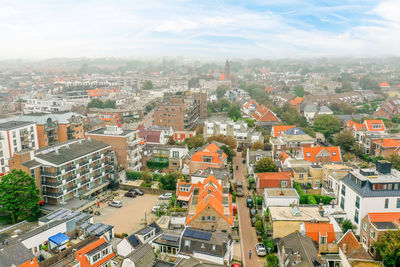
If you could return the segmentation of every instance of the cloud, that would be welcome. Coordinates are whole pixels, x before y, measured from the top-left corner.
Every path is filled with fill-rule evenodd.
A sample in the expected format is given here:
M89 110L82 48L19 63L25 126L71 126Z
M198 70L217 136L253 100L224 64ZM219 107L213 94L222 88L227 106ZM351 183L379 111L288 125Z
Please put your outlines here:
M138 57L161 56L185 56L195 58L258 57L267 58L328 56L365 56L400 55L400 47L393 45L399 42L400 18L396 13L400 8L400 3L394 0L377 2L370 0L339 0L332 2L289 0L267 1L205 1L173 0L165 1L93 0L53 1L47 0L27 1L12 1L0 0L0 33L2 37L0 44L0 58L42 58L66 56L70 57L131 56Z

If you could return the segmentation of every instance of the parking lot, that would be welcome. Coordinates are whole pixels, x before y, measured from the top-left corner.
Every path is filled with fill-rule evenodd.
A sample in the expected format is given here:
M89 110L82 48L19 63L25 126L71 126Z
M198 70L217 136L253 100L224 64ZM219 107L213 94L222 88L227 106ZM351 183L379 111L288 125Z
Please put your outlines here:
M134 198L125 197L124 194L127 191L119 191L120 195L113 200L118 200L122 202L122 207L120 208L109 207L106 203L102 204L101 205L100 209L94 209L100 211L101 215L95 215L94 218L95 222L99 222L114 225L114 229L115 233L120 234L125 233L130 234L144 226L145 217L148 223L155 220L155 215L151 213L152 207L156 205L158 201L158 195L145 194L142 196L138 196Z

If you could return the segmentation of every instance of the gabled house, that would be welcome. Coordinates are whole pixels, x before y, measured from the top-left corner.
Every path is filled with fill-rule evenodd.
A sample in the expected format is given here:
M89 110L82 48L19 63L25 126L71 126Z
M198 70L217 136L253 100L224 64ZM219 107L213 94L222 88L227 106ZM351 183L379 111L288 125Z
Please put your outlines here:
M122 262L121 267L172 267L175 265L172 263L168 262L159 260L156 255L151 245L149 244L142 244L134 251L124 258Z
M273 125L271 131L271 136L275 138L279 137L282 134L286 133L287 130L297 127L294 125Z
M277 138L273 137L269 140L272 145L272 149L273 155L277 159L281 154L282 152L293 155L295 157L301 156L303 146L304 147L309 147L314 146L315 142L315 138L314 138L307 134L299 127L295 127L289 129L282 133Z
M317 245L319 253L338 253L338 247L336 243L335 244L336 238L334 227L333 224L327 223L317 223L307 222L300 225L300 233L311 238L313 242Z
M242 111L245 115L250 116L256 111L259 106L259 105L255 100L251 100L247 102L242 106Z
M255 174L256 184L257 191L261 194L263 193L265 188L291 188L292 186L292 177L290 172L266 172L262 173L257 173Z
M272 159L272 151L267 151L261 150L253 151L249 149L247 149L246 158L246 163L249 175L254 173L254 167L257 162L263 158L267 157Z
M30 250L25 247L21 242L17 241L5 246L6 245L0 245L0 266L8 267L12 266L25 267L39 267L39 264L35 257Z
M257 109L252 115L253 119L255 119L257 124L263 126L271 126L280 122L280 119L269 109L263 105L260 105Z
M303 158L307 161L314 163L335 163L342 162L340 147L339 146L325 147L315 146L317 147L303 147L302 150Z
M371 153L374 154L372 150L373 144L374 141L379 140L383 138L388 137L387 135L385 126L382 120L366 120L362 123L358 123L350 120L345 124L345 129L350 130L358 143L362 146L363 151L366 155Z
M165 135L163 130L159 129L155 129L149 130L151 129L147 129L142 125L141 124L138 128L139 132L139 138L144 142L147 144L160 144L162 145L167 144L168 140L168 136Z
M112 249L112 244L107 242L103 237L91 243L80 249L75 252L75 259L79 262L81 267L92 267L107 266L110 264L110 260L116 256Z
M220 185L215 177L210 175L207 179L205 179L203 184L198 183L198 187L195 187L190 197L188 212L186 222L186 226L189 227L206 230L222 230L230 232L233 225L233 212L231 195L223 192L223 187Z
M201 148L197 149L192 155L190 159L189 166L189 173L191 174L195 173L198 169L206 169L210 167L213 168L224 168L227 163L227 156L220 148L215 142L210 142L212 143L207 144Z
M391 155L398 154L400 153L400 141L392 138L383 138L385 139L376 140L372 142L372 147L371 151L374 151L374 155L377 156L390 157Z

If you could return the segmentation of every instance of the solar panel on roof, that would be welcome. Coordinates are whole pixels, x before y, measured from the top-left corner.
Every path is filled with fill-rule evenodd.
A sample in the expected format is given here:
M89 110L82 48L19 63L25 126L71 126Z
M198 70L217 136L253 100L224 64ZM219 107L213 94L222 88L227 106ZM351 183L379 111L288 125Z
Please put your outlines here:
M80 215L75 218L75 222L77 222L86 217L86 214L85 213L81 213Z
M206 240L210 240L211 238L211 233L205 232L196 231L191 229L186 229L183 235L183 236L188 237L199 239Z
M47 219L51 220L59 216L60 214L65 213L66 210L65 209L61 209L55 212L56 213L50 214L47 218Z
M83 229L84 229L90 225L88 224L90 223L86 222L82 224L81 227Z
M97 229L96 230L95 232L97 236L98 235L101 234L105 231L111 226L105 224L103 225Z
M176 242L179 240L179 236L165 235L163 235L162 239L167 241Z
M98 228L101 224L99 223L95 223L94 225L90 226L87 230L87 231L91 232Z

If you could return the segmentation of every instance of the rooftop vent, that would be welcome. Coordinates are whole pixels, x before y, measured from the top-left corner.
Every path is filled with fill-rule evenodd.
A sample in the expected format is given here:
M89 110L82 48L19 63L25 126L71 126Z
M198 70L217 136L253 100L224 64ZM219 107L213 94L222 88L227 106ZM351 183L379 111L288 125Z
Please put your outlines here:
M386 160L381 160L376 162L376 169L379 173L384 174L389 174L391 173L392 163Z

